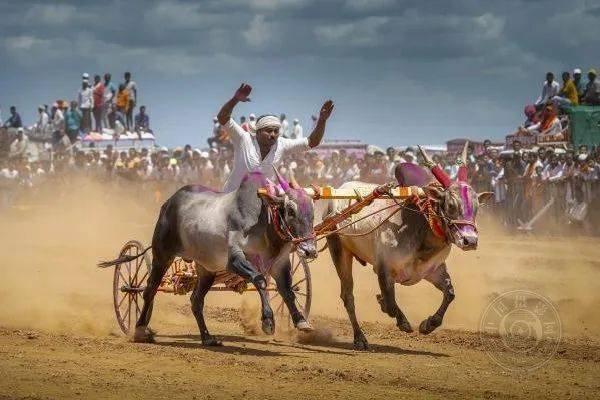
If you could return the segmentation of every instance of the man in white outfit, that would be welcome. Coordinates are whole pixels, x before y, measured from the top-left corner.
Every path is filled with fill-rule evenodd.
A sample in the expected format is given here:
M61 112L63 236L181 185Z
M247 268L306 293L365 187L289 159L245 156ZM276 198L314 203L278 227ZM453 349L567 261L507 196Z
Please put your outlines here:
M292 139L301 138L303 137L303 129L298 119L294 119L293 122Z
M327 120L331 114L334 106L332 100L327 100L321 108L318 120L310 136L306 138L289 139L280 136L281 120L273 115L263 115L256 120L255 131L245 132L231 117L232 112L237 103L250 101L249 96L252 89L250 85L242 84L231 99L223 105L218 115L218 121L229 133L234 150L233 168L223 188L223 192L232 192L239 187L244 176L251 172L259 171L273 181L275 177L273 168L278 166L282 159L291 152L298 149L308 150L319 145L323 137Z

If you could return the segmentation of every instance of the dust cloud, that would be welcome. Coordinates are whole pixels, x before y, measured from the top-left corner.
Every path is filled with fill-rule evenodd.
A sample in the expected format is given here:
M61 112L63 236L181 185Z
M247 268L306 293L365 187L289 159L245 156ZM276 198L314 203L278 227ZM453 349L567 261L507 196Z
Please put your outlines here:
M82 181L72 183L67 187L50 188L18 201L14 207L0 211L0 264L3 270L0 286L0 326L39 329L57 332L97 335L118 334L112 303L112 270L96 268L97 261L115 257L123 244L132 238L149 243L159 207L150 190L145 193L136 188ZM454 248L447 264L456 291L456 299L449 309L443 327L453 329L477 330L482 311L495 295L514 289L527 289L541 294L552 300L557 306L566 335L600 337L600 315L596 310L600 302L597 286L600 275L600 248L596 238L510 235L492 221L486 220L480 224L480 248L473 252L463 252ZM313 292L311 315L347 319L346 312L339 297L339 280L326 250L311 265ZM416 330L421 321L436 311L441 301L441 293L425 280L411 287L396 287L397 301ZM378 291L377 279L371 268L354 263L354 290L357 313L360 321L386 322L394 330L393 321L381 312L375 298ZM206 306L240 307L240 319L244 332L255 335L261 333L256 292L240 295L229 293L209 293ZM158 294L152 326L175 325L196 333L195 321L189 313L176 312L168 303L180 308L189 306L189 297ZM332 334L327 328L314 323L316 332L308 335L284 330L285 323L278 321L279 337L304 343L327 342L332 341Z

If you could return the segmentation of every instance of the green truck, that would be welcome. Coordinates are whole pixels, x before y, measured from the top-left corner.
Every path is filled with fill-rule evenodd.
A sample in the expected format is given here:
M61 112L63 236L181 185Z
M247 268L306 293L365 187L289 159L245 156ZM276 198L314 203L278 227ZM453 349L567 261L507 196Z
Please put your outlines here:
M586 145L590 148L593 146L600 146L600 106L577 106L568 108L567 113L569 116L569 140L573 147L577 148L582 145Z

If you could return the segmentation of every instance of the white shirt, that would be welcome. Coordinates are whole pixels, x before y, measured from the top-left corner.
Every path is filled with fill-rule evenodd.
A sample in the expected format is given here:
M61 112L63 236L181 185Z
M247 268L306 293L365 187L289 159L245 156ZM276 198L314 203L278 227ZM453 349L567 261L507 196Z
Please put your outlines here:
M557 82L553 80L551 84L549 85L547 81L544 81L542 92L540 96L535 103L537 105L545 103L553 97L557 95L558 95L560 87L559 86L558 82Z
M562 177L564 170L564 166L559 163L556 163L558 164L554 167L553 168L551 164L549 164L543 169L542 174L542 180L553 182L558 180Z
M277 166L286 155L298 149L308 149L308 138L289 139L279 136L276 143L272 147L264 159L261 159L260 147L254 134L244 131L231 117L228 123L223 126L229 133L234 149L234 158L232 171L223 188L223 192L227 193L238 189L244 177L251 172L260 172L268 178L274 180L275 176L273 166Z
M105 86L104 92L103 95L103 100L105 104L111 102L114 96L113 89L114 91L114 88L111 82L109 82L108 85L104 84Z
M60 131L64 130L64 117L63 113L60 109L56 109L55 112L52 122L53 127L55 131Z
M39 115L38 121L36 126L37 130L40 134L45 134L47 130L49 122L49 118L48 114L44 111L42 111Z
M303 137L303 129L302 127L299 123L293 126L292 138L294 139Z
M89 108L93 108L94 104L93 97L93 89L89 86L85 89L80 89L78 93L78 104L80 108L88 109Z
M125 90L128 92L130 101L132 100L135 102L137 102L137 86L135 82L131 80L126 84Z

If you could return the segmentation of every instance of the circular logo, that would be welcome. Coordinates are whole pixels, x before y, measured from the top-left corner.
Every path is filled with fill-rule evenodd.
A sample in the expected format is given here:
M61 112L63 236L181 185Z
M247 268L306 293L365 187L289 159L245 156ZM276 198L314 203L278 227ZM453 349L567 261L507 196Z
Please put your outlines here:
M491 301L485 309L481 318L479 327L480 337L485 350L489 357L503 368L512 371L537 369L546 363L555 353L562 337L562 328L557 309L550 300L539 294L524 290L514 290L500 295Z

